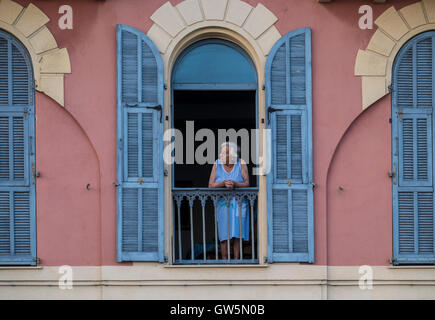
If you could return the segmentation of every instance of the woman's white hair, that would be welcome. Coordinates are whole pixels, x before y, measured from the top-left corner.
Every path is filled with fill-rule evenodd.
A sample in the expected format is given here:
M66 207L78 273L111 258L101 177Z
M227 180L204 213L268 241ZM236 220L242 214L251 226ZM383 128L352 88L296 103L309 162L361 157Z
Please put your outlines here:
M236 160L238 156L238 148L237 144L228 141L221 144L221 148L220 155L222 155L222 152L224 148L228 147L230 160L230 163L235 163ZM223 160L225 159L220 159Z

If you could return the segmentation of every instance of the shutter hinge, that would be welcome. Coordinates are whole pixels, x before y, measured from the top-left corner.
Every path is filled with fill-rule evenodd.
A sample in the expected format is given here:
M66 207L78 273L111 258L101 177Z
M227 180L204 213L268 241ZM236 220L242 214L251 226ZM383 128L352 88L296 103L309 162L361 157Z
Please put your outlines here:
M116 187L119 187L120 185L120 183L116 182L111 183Z
M266 87L264 83L262 85L262 90L265 90Z
M268 263L268 258L266 257L263 258L264 262L264 263Z
M388 91L389 93L393 92L393 88L394 89L392 84L391 83L388 87Z
M168 262L168 256L164 256L164 262Z
M166 91L168 87L167 83L164 83L164 88Z
M389 259L389 263L395 265L397 263L397 259L392 257L392 258Z
M165 169L163 171L164 176L168 176L168 171L169 170Z
M317 186L317 184L313 182L309 183L312 185L313 189Z
M278 111L283 111L283 109L280 109L274 108L270 106L267 109L268 124L269 122L270 124L270 113Z
M37 265L41 263L41 259L37 257L33 258L33 261L36 262Z
M36 178L39 178L40 176L40 172L36 170L35 165L34 161L33 163L32 161L32 184L35 184Z
M162 115L163 111L162 110L162 106L160 105L156 105L158 106L148 106L145 108L159 111L160 115L160 123L162 123Z

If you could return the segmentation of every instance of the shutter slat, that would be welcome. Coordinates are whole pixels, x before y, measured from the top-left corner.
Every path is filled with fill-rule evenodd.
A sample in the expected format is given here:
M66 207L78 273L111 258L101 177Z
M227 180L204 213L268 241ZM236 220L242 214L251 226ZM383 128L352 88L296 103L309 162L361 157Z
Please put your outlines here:
M0 105L8 105L9 99L9 72L8 63L9 59L8 52L8 41L4 38L0 36Z
M432 77L433 79L432 70L432 38L428 38L417 43L417 54L416 59L417 75L416 79L417 83L417 107L425 107L432 108Z
M277 253L290 253L289 242L289 227L288 214L289 210L288 205L288 190L273 190L273 217L272 221L273 227L272 226L273 234L273 251Z
M16 254L25 254L27 255L31 253L31 221L30 196L29 192L16 191L14 194L14 246Z
M13 105L25 105L29 104L29 92L30 80L28 67L26 63L26 59L21 52L16 46L17 45L12 45L12 101Z
M10 253L10 199L8 191L0 191L0 255L9 255Z
M429 192L419 192L418 195L418 243L419 253L427 253L434 254L434 216L433 197L433 193Z

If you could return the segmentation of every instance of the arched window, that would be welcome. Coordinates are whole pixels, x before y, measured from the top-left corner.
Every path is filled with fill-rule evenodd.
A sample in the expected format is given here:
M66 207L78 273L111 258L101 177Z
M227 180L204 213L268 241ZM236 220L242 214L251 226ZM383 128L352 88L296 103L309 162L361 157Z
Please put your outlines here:
M0 30L0 264L36 264L35 200L34 117L34 107L33 74L29 54L21 43L10 34Z
M434 244L434 225L433 154L434 150L433 127L434 87L435 31L429 31L421 34L408 41L401 49L396 58L393 69L392 141L393 165L393 264L435 263Z

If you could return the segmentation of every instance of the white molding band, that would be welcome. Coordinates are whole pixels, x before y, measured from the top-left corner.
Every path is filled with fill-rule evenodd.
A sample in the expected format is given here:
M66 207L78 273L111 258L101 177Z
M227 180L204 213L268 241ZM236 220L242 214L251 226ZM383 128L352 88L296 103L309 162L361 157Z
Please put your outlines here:
M44 93L56 101L62 106L64 106L64 74L71 73L71 66L68 52L66 48L59 48L54 37L46 25L51 20L41 10L31 3L25 8L14 1L10 0L0 0L0 28L10 33L23 43L30 55L32 61L36 90Z

